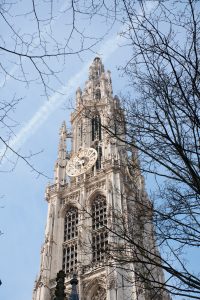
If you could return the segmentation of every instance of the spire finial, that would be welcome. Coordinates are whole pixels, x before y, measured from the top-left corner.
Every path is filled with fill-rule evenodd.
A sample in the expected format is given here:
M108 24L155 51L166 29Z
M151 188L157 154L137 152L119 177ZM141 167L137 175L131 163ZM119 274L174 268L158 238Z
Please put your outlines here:
M65 121L64 121L61 126L59 133L60 138L58 148L58 157L56 161L54 172L55 183L64 184L66 178L65 169L67 162L67 157L66 144L67 132L66 125Z
M66 124L64 120L63 122L60 129L60 138L58 150L58 159L62 160L65 159L66 159L66 143L67 133Z
M95 80L100 79L101 74L104 72L104 66L101 59L102 58L96 57L95 58L92 63L92 64L89 69L89 78L90 80L93 79Z
M66 123L64 120L63 122L60 129L60 136L63 137L65 136L66 139L67 131L66 127Z

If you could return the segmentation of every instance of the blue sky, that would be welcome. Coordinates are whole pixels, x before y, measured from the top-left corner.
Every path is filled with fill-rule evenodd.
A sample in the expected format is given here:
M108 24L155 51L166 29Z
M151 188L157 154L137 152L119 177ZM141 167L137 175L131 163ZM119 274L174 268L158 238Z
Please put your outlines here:
M40 176L39 177L20 159L12 172L0 172L1 191L0 207L0 228L3 233L0 237L0 278L3 284L0 288L0 299L9 300L24 300L31 299L34 282L39 270L40 260L40 251L44 236L44 232L46 220L47 204L44 198L45 188L48 182L53 180ZM33 157L31 161L36 169L45 173L49 178L53 177L54 164L57 157L57 153L59 133L59 129L63 120L67 121L69 127L69 116L70 110L66 108L71 106L71 99L73 103L76 89L80 86L83 87L88 75L88 67L96 55L95 53L87 52L81 56L82 61L76 56L72 56L69 61L64 67L62 80L64 84L57 87L57 92L52 93L49 100L41 96L43 91L41 87L33 84L29 88L24 89L11 79L7 80L7 93L11 91L22 93L24 98L18 105L14 113L10 116L19 123L14 129L15 136L10 142L13 148L26 154L30 151L34 153L42 151L41 153ZM96 50L101 56L106 69L110 69L112 74L113 86L114 94L118 94L127 85L126 81L122 78L117 70L117 66L124 63L127 57L126 51L118 45L121 44L119 35L120 27L114 27L113 29L103 42L96 47ZM11 166L7 160L4 160L0 170L7 170ZM19 68L11 66L11 72L17 76ZM14 160L16 159L8 152L8 160ZM94 31L99 28L93 28ZM59 95L61 91L63 95ZM1 152L3 149L1 145Z
M0 278L3 284L0 287L0 299L7 300L25 300L32 299L32 292L35 278L38 273L40 264L40 251L44 236L44 231L46 222L47 204L44 198L45 186L52 181L54 165L57 155L59 135L59 129L64 119L70 127L69 120L70 108L75 98L75 92L78 87L83 87L88 75L88 68L94 58L97 54L101 56L106 69L111 71L114 95L127 90L127 81L118 70L118 66L123 65L128 58L129 53L127 47L120 47L123 43L118 33L122 30L121 23L112 28L110 32L102 42L97 45L95 49L96 53L89 51L82 54L81 59L77 56L70 56L63 68L61 76L62 84L55 84L56 91L51 93L49 100L42 96L44 91L41 86L36 83L26 87L8 78L4 95L18 94L24 96L11 116L19 124L13 128L15 135L11 142L14 149L20 150L22 154L41 152L31 160L35 168L42 172L50 178L38 176L20 159L12 172L0 172L0 181L1 185L0 200L0 230L4 233L0 237ZM88 29L91 34L96 34L101 32L100 23L95 24ZM61 20L58 18L55 22L58 38L61 38L60 28ZM10 71L17 76L19 73L19 68L11 64ZM7 170L11 166L7 159L1 166L1 170ZM197 254L190 261L191 265L196 262ZM13 156L8 153L9 160L16 160ZM27 72L31 72L29 64L27 62ZM0 85L3 89L2 80L0 76ZM148 1L151 8L154 2ZM0 144L0 152L3 148Z

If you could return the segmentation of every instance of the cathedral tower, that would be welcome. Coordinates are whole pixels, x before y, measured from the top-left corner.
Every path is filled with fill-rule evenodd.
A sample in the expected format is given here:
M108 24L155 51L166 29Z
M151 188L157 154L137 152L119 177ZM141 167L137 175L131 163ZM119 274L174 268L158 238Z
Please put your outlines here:
M65 123L61 125L57 160L55 166L54 183L46 188L46 199L48 203L48 212L44 243L42 247L40 272L35 284L33 295L33 300L53 300L57 273L61 270L65 271L66 296L67 300L70 292L70 280L75 272L77 276L79 300L148 300L153 299L169 300L168 294L155 292L154 285L147 291L145 282L139 281L138 277L144 267L139 261L138 256L142 260L141 252L137 254L137 259L135 263L133 258L135 254L134 247L127 242L126 235L133 237L134 241L151 249L156 253L156 249L151 221L151 206L144 188L144 181L139 171L136 150L127 148L124 143L125 137L124 115L118 98L113 96L111 77L109 71L105 72L101 59L96 57L89 69L89 76L83 91L78 87L76 94L76 109L71 115L71 130L67 131ZM163 274L160 268L148 269L158 285L162 285L164 281ZM128 168L127 163L130 158L133 166L132 171ZM154 298L150 296L154 290ZM71 151L67 151L70 145Z

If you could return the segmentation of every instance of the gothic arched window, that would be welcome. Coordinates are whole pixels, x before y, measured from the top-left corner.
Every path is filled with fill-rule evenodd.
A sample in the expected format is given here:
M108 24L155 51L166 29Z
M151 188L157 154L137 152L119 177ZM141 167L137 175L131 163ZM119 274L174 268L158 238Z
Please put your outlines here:
M95 262L102 261L105 257L105 253L107 249L108 245L108 234L106 226L107 226L107 209L106 198L102 195L97 195L92 204L92 248L93 262Z
M67 273L73 272L76 270L77 262L77 243L78 227L77 229L78 223L78 210L76 207L72 207L67 210L67 211L65 215L64 224L64 233L63 254L63 270Z
M92 120L92 141L97 140L101 140L101 119L99 115L97 115L93 117Z
M97 89L95 92L94 97L96 101L99 101L101 98L101 93L100 89Z
M66 273L74 273L72 272L76 271L77 265L77 243L73 243L75 244L70 244L65 246L63 249L63 269L65 272Z
M66 213L65 217L64 226L64 241L67 241L72 239L76 237L78 233L77 229L78 221L78 209L74 207L71 207Z
M83 126L81 121L78 125L78 136L77 134L78 140L78 144L80 148L82 146L83 134Z

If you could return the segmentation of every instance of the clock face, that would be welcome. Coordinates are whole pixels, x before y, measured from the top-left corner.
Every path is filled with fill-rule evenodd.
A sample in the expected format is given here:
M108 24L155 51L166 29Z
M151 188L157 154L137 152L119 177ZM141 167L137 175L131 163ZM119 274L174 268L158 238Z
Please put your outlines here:
M80 175L84 173L92 167L95 163L97 159L97 152L95 149L91 148L83 148L76 154L72 156L67 165L66 170L67 175L72 177Z

